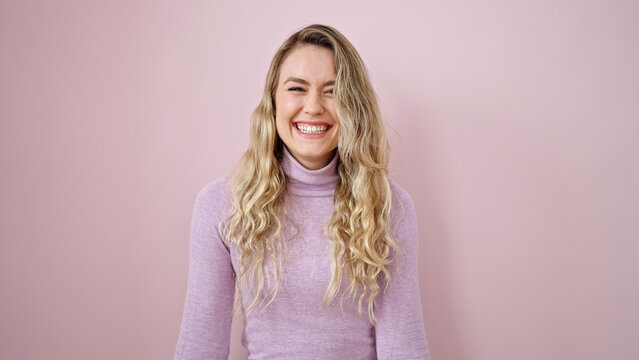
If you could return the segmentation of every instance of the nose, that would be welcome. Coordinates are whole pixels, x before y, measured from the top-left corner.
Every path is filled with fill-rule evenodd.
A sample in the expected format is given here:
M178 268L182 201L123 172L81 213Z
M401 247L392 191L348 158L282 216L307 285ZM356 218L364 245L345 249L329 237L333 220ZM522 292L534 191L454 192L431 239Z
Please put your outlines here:
M310 94L306 97L304 105L304 110L306 114L313 115L319 115L323 113L324 109L321 99L320 95L316 93L317 94Z

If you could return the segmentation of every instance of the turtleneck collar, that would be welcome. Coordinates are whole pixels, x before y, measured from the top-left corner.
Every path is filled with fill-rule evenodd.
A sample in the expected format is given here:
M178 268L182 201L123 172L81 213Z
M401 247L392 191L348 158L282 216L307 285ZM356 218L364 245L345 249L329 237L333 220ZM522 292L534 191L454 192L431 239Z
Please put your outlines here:
M310 170L306 168L295 159L290 153L286 146L282 144L283 148L283 152L281 164L284 171L288 178L288 186L291 193L297 195L316 196L333 195L339 176L337 172L337 162L338 156L336 150L334 156L330 162L325 166L316 170Z

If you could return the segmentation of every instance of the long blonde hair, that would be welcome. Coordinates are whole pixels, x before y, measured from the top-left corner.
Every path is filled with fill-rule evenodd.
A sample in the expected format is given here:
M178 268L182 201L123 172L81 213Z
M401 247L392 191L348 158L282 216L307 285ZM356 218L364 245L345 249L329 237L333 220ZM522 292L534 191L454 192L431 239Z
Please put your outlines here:
M343 273L349 277L348 297L354 300L358 289L362 291L358 301L358 312L362 315L362 302L368 293L368 313L371 324L375 325L374 299L380 292L379 282L384 274L387 287L390 282L389 268L391 251L399 255L399 248L390 232L391 190L387 177L387 167L389 148L379 107L363 61L351 43L340 33L330 26L314 24L295 32L283 43L274 56L269 69L262 99L252 114L249 146L228 183L232 207L228 215L220 225L220 230L229 246L231 241L236 245L240 259L235 290L234 313L241 305L243 280L254 293L251 303L245 311L244 316L261 301L267 298L265 282L271 284L268 305L274 300L279 287L282 270L282 250L285 246L283 221L289 221L283 201L288 179L281 166L283 144L277 133L275 117L275 93L281 67L288 54L297 47L307 45L321 46L333 51L337 75L334 91L334 101L339 121L338 159L337 170L339 178L334 194L334 209L324 230L331 244L331 268L332 276L323 300L324 309L332 302L340 289ZM267 255L271 262L270 272L265 265Z

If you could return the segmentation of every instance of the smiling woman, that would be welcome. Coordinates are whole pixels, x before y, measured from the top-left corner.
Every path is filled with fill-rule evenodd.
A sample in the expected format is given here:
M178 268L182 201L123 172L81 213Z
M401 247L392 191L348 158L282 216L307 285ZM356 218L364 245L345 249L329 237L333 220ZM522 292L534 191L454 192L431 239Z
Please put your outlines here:
M174 359L228 359L231 322L235 311L241 311L245 321L243 343L249 352L249 359L429 359L418 285L416 216L410 195L387 177L388 145L376 98L361 58L350 42L334 28L323 25L310 25L293 34L283 43L272 60L261 101L252 115L249 147L233 175L206 184L197 196L191 225L189 278L181 330ZM333 301L339 294L340 304Z
M334 151L338 144L339 124L334 102L333 94L336 75L333 52L329 49L313 45L303 45L292 51L282 65L280 77L283 81L278 84L275 96L276 119L277 133L295 159L308 169L317 169L326 165L332 157Z

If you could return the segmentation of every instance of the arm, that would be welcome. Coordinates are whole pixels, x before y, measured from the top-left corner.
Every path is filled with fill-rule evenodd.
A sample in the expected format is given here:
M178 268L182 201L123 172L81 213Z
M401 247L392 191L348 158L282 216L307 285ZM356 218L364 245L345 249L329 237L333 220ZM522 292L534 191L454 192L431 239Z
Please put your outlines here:
M392 186L396 196L394 200L402 204L395 205L391 228L401 251L401 256L399 264L394 256L391 266L391 282L384 294L384 281L382 281L382 292L375 301L375 311L377 319L377 324L375 328L377 353L378 359L383 360L391 359L395 360L422 359L426 360L430 358L424 327L419 287L417 259L418 255L418 245L417 222L413 203L407 192L396 185Z
M181 327L174 360L196 360L227 359L229 354L231 322L231 314L234 296L234 274L229 250L222 241L217 229L223 202L222 197L223 181L216 181L205 186L197 196L194 207L190 231L190 255L188 283Z

